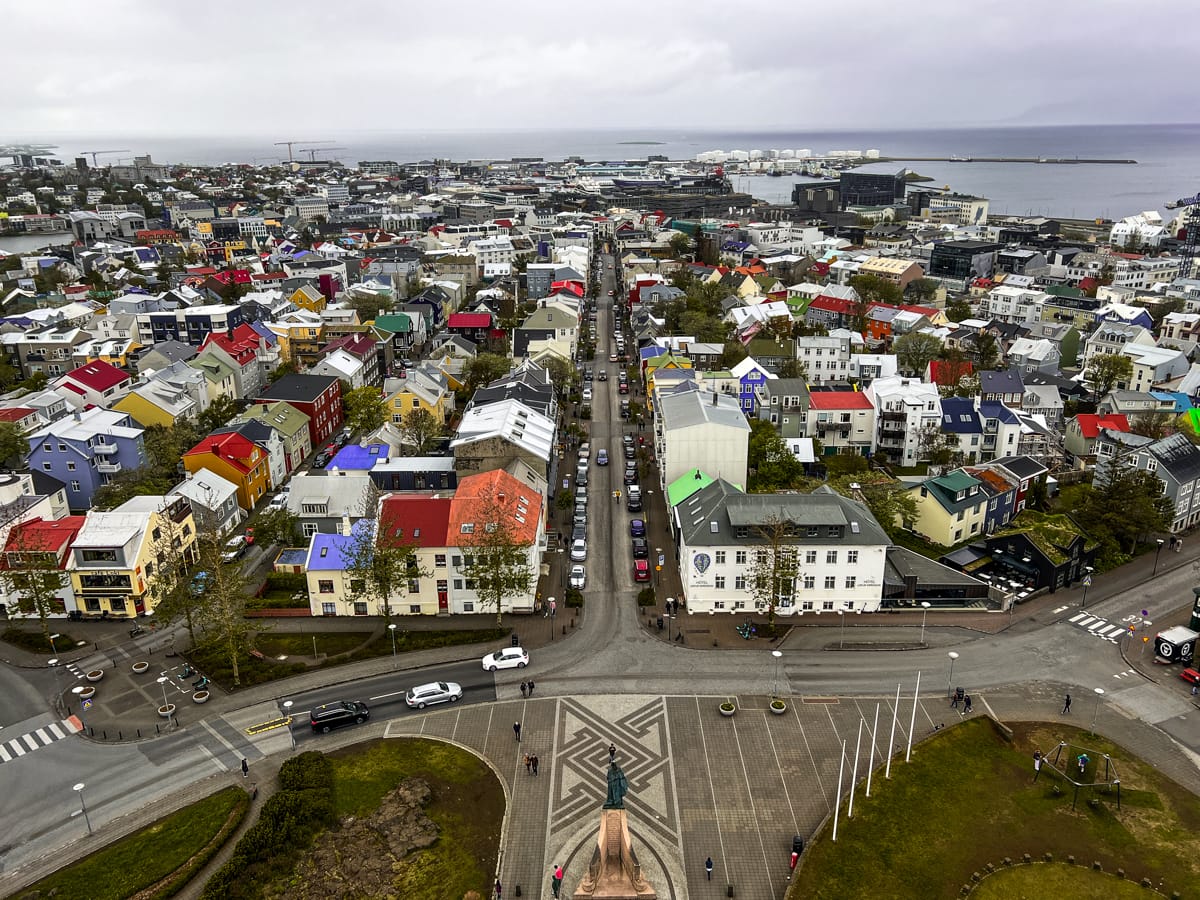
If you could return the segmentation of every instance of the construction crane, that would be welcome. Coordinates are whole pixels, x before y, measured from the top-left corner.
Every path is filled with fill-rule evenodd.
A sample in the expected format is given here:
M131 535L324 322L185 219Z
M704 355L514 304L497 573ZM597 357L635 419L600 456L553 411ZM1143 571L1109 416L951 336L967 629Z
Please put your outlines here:
M289 141L274 142L276 146L287 146L289 154L288 158L289 162L293 161L293 146L300 143L315 144L323 144L334 143L334 140L293 140Z
M1187 212L1183 218L1184 237L1182 246L1179 253L1181 261L1180 275L1185 278L1191 278L1198 245L1200 241L1200 193L1190 197L1180 199L1165 205L1166 209L1186 209Z
M322 148L303 148L298 152L310 154L310 162L316 163L315 154L318 152L324 152L343 151L349 149L342 147L326 147Z
M89 151L82 151L82 155L90 155L92 158L92 167L97 168L97 156L102 155L106 155L129 152L133 152L128 149L119 149L117 150Z

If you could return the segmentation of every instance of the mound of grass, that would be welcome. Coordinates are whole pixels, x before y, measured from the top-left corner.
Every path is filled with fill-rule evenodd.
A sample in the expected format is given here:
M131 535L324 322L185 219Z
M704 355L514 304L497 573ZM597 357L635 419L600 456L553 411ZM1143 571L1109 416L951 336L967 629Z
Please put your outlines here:
M40 881L16 896L17 900L53 897L59 900L121 900L159 884L152 897L170 897L218 851L243 818L249 805L248 794L239 787L229 787L186 807L133 834L114 843Z
M909 765L893 765L891 780L875 779L871 800L859 796L852 821L842 810L837 843L833 843L829 826L812 844L792 887L789 898L950 898L989 862L1051 852L1057 861L1073 855L1081 862L1099 861L1106 872L1123 868L1131 881L1147 877L1171 892L1200 880L1200 800L1121 748L1103 739L1060 725L1017 725L1013 744L1005 742L982 716L921 744ZM1037 783L1033 781L1032 755L1035 749L1051 750L1060 740L1086 751L1094 761L1109 753L1120 772L1122 809L1116 809L1116 794L1099 789L1081 789L1076 810L1071 809L1073 789L1045 766ZM1050 889L1009 896L1061 896Z
M53 647L36 622L31 623L38 630L30 630L13 626L7 627L0 636L4 641L29 652L51 656L56 652L61 654L76 647L77 643L76 638L64 632L59 633L56 628L51 630L58 635L55 639Z
M986 878L971 895L973 900L1021 900L1021 898L1052 897L1056 900L1092 900L1101 896L1107 900L1145 900L1150 894L1139 883L1121 879L1116 876L1078 866L1057 863L1047 864L1024 865L1002 870Z

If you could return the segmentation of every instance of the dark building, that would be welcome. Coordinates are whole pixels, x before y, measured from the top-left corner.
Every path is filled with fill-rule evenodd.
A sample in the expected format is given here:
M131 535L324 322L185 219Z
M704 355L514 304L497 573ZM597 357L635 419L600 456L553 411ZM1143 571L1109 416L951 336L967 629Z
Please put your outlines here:
M854 206L880 207L904 202L906 187L903 169L893 175L855 172L844 172L840 174L839 187L841 209Z
M994 271L997 252L1004 248L1002 244L992 242L964 240L962 241L948 241L935 245L931 255L929 276L935 277L958 279L964 281L980 277L990 277Z
M792 201L799 211L816 214L841 211L840 188L838 182L828 181L826 182L802 182L794 185L792 193Z

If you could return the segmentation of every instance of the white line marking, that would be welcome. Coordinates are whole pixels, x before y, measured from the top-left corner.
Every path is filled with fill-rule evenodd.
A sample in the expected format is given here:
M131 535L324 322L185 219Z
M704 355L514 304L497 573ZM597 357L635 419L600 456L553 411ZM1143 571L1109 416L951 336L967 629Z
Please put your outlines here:
M0 758L5 762L10 762L13 758L4 747L4 745L0 745Z
M24 740L28 746L30 750L34 750L39 749L40 745L34 739L31 733L26 734L21 736L20 740Z
M1088 617L1088 614L1084 613L1079 613L1069 619L1070 622L1074 623L1078 623L1082 619Z
M46 728L54 735L55 739L63 739L68 735L61 729L57 723L50 723Z
M19 739L15 739L8 742L8 746L10 746L15 754L19 757L25 755L26 751L24 747L19 743Z
M406 691L401 691L397 692L393 692L367 698L371 701L375 701L393 697L406 695Z
M44 728L39 728L34 732L41 741L43 745L48 745L53 742L54 739L46 732Z
M199 724L223 745L227 749L232 753L240 756L240 752L211 726L207 722L202 720Z

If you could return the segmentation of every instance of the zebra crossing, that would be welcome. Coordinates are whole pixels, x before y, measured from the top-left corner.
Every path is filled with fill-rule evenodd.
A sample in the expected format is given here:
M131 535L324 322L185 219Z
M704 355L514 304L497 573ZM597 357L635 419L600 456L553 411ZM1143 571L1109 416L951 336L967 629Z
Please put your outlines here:
M1115 644L1126 631L1127 627L1112 622L1104 618L1085 613L1078 613L1068 619L1071 624L1095 636Z
M82 730L82 724L77 717L72 716L32 730L18 737L0 743L0 763L8 763L38 749L63 739Z

